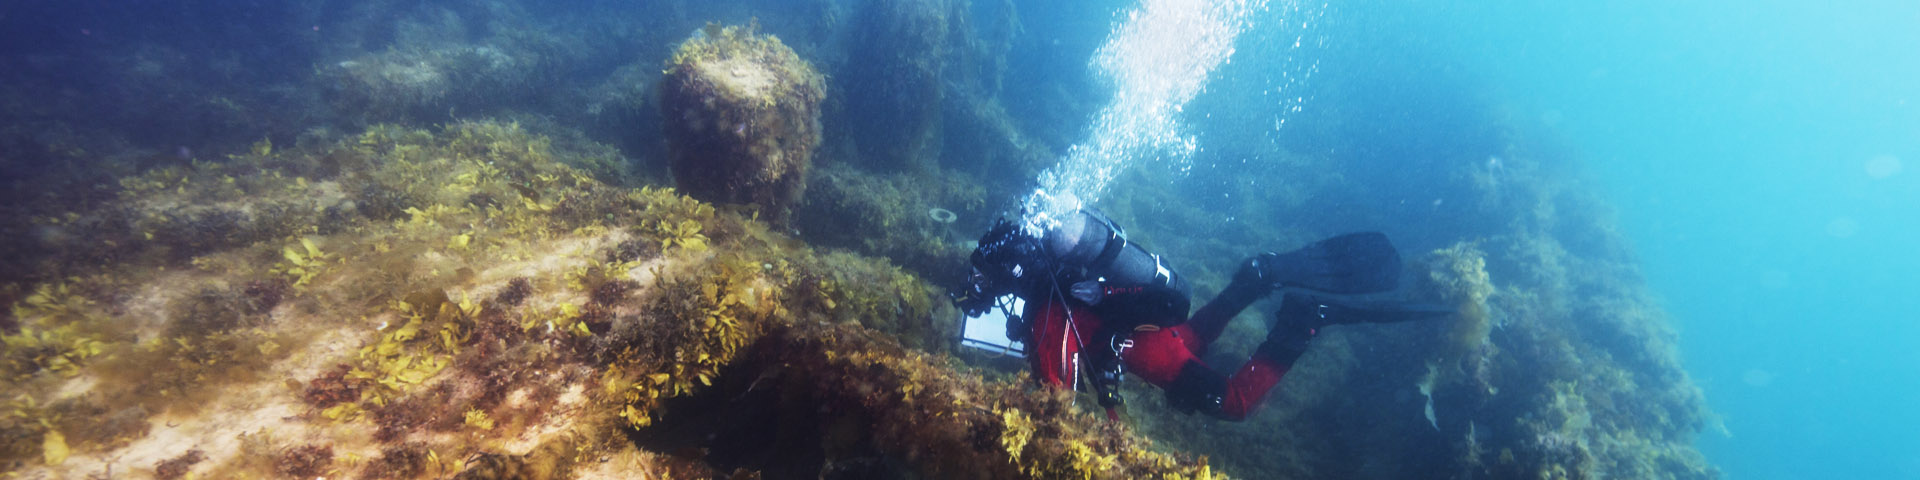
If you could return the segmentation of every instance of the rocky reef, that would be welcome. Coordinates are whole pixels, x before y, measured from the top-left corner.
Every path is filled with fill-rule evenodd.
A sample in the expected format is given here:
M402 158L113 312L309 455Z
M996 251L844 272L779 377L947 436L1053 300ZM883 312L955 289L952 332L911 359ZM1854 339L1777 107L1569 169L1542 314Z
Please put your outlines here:
M458 105L474 105L478 99L504 97L531 87L533 66L525 64L528 60L490 46L456 46L443 48L384 52L342 61L323 69L319 74L328 84L328 100L335 111L350 112L369 120L390 122L439 117Z
M947 79L942 70L955 57L948 53L951 20L966 18L965 6L945 0L870 0L856 14L846 71L846 84L861 94L847 98L849 110L873 113L848 118L849 135L858 141L859 158L872 169L883 171L928 170L937 167L942 141L942 108Z
M360 478L562 478L727 476L776 468L864 476L894 471L944 478L1027 476L1206 478L1205 461L1156 453L1147 440L1072 407L1070 397L1025 388L1018 379L989 380L944 354L952 313L936 289L881 259L815 252L752 220L665 189L605 187L574 166L607 161L588 150L562 150L512 124L459 123L434 132L383 126L318 147L276 151L265 145L225 162L152 172L123 182L119 200L86 209L45 212L34 220L51 228L89 228L87 240L62 243L59 258L82 259L117 251L115 263L46 262L33 275L47 280L12 287L3 384L11 395L0 462L24 478L77 478L107 472L144 472L162 478L317 476ZM758 417L777 421L773 443L708 445L714 435L686 435L688 430L765 434ZM194 220L172 214L184 203L207 206ZM711 459L679 453L689 448L712 449Z
M675 53L660 87L667 146L676 185L695 197L715 202L756 204L772 218L783 223L792 205L801 199L814 150L820 142L820 106L825 94L823 77L775 37L756 34L757 24L723 27L713 23L683 43Z
M953 265L962 265L971 249L968 245L991 218L983 188L958 177L872 173L836 164L819 171L811 183L809 199L794 215L803 237L817 245L849 249L860 253L893 259L904 267L939 282L959 280Z
M664 2L645 10L614 2L379 2L249 5L231 29L205 28L219 7L135 5L65 18L53 2L12 9L0 24L45 39L0 46L0 103L0 330L0 475L18 478L634 478L1713 478L1692 440L1714 423L1674 353L1673 334L1606 210L1566 160L1481 104L1443 103L1462 127L1389 123L1410 117L1399 100L1367 111L1365 82L1343 82L1275 136L1263 127L1275 120L1234 93L1260 90L1274 59L1238 61L1188 110L1206 148L1189 173L1135 167L1098 206L1191 280L1205 302L1244 257L1358 229L1386 229L1410 260L1403 295L1461 307L1457 322L1330 327L1259 412L1241 424L1173 414L1155 391L1128 380L1120 421L1107 421L1084 397L1034 388L1018 367L955 349L956 316L944 293L962 276L969 243L1075 140L1101 89L1080 67L1104 33L1104 7L959 0ZM1207 361L1236 365L1266 332L1262 305L1234 323Z
M1460 308L1452 321L1394 325L1342 325L1324 331L1259 412L1243 423L1194 427L1198 419L1144 414L1132 418L1138 428L1157 440L1208 455L1221 471L1247 476L1282 478L1406 478L1444 475L1465 478L1715 478L1719 474L1692 445L1695 435L1714 426L1700 391L1680 366L1673 333L1640 277L1604 205L1577 182L1578 175L1548 165L1549 151L1517 140L1494 170L1485 163L1460 162L1436 191L1452 194L1466 204L1433 216L1458 222L1494 224L1465 239L1453 231L1409 230L1394 236L1411 261L1402 296ZM1351 227L1318 220L1320 204L1271 201L1245 206L1240 216L1302 220L1226 226L1207 238L1180 234L1200 227L1187 223L1207 215L1184 206L1154 179L1136 173L1125 180L1107 209L1137 239L1176 259L1193 259L1178 266L1198 283L1198 299L1223 285L1229 269L1254 244L1280 251ZM1207 361L1232 365L1244 359L1271 320L1257 306L1230 327ZM1294 183L1286 196L1300 195L1330 203L1396 198L1392 193L1352 181ZM1167 408L1152 388L1129 388L1126 394L1133 412L1157 412ZM1259 184L1227 186L1229 197L1255 196ZM1313 167L1314 159L1292 159L1289 163Z

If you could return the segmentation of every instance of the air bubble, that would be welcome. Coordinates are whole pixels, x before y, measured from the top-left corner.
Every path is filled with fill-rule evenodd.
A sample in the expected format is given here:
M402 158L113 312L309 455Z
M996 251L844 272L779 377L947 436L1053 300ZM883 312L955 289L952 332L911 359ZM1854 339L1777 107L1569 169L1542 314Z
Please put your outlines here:
M1826 228L1826 233L1831 236L1837 238L1848 238L1854 236L1858 231L1859 226L1853 219L1846 217L1839 217L1829 222Z
M1899 173L1903 170L1902 162L1896 157L1892 155L1878 155L1867 160L1864 165L1864 170L1871 178L1878 179L1882 179L1890 177Z

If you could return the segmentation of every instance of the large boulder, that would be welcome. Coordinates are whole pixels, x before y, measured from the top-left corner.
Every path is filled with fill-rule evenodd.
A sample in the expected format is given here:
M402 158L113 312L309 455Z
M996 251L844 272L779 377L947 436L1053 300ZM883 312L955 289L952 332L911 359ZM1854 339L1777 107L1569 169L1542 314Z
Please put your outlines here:
M756 35L754 27L723 27L710 25L683 43L673 56L661 85L661 106L671 168L678 188L690 195L713 202L758 204L765 216L784 223L792 206L801 198L811 157L821 139L819 113L824 93L824 78L773 35Z

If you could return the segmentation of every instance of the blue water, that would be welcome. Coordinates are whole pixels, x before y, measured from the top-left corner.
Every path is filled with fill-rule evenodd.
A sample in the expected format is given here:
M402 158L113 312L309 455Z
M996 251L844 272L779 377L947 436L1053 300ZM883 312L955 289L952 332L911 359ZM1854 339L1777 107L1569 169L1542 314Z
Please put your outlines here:
M1602 2L1371 0L1323 3L1270 0L1249 18L1232 55L1160 134L1196 149L1156 163L1164 148L1133 148L1129 163L1219 217L1162 222L1207 227L1262 221L1220 192L1281 191L1312 181L1323 195L1282 210L1290 224L1319 232L1384 229L1408 252L1426 251L1497 230L1505 219L1463 209L1462 164L1492 170L1514 141L1553 145L1538 162L1593 181L1638 260L1640 271L1679 332L1679 353L1718 421L1698 436L1707 459L1731 479L1920 478L1920 312L1920 103L1920 1L1860 0L1847 2L1618 0ZM400 47L507 42L492 35L522 28L575 41L516 52L570 67L525 92L536 101L481 94L401 120L426 125L524 110L617 146L638 162L659 161L650 103L624 114L595 102L621 66L653 70L674 44L709 20L743 24L753 17L843 80L860 70L845 66L844 36L862 0L644 1L645 11L620 2L582 0L557 3L514 2L324 3L258 2L227 8L144 2L22 2L0 7L0 24L13 26L0 44L0 64L14 96L48 103L9 107L9 117L109 131L154 162L218 157L266 136L285 146L318 126L358 132L361 113L334 103L316 71ZM1089 61L1138 0L1074 2L974 0L976 29L993 30L1001 9L1015 9L1021 24L1004 57L1004 85L991 95L1030 140L1060 154L1114 132L1091 128L1116 85ZM55 168L11 151L0 176ZM950 154L941 167L966 172L994 158ZM1238 258L1188 258L1182 267L1215 273ZM948 152L979 153L955 132ZM524 13L531 25L495 20ZM1249 244L1232 256L1278 246ZM392 26L366 17L401 16Z
M1710 461L1731 479L1920 478L1920 412L1920 294L1920 85L1920 2L1849 1L1839 5L1771 0L1756 2L1344 2L1322 6L1325 18L1306 33L1318 73L1300 92L1308 112L1271 137L1296 148L1324 139L1318 119L1351 115L1371 126L1347 129L1332 152L1371 183L1400 184L1406 198L1374 198L1351 210L1400 219L1387 231L1408 239L1449 221L1437 202L1432 212L1400 207L1447 194L1429 191L1444 162L1475 156L1496 157L1505 136L1486 124L1532 124L1531 141L1553 142L1575 171L1593 178L1640 262L1641 271L1680 335L1680 354L1719 422L1700 434L1699 445ZM1224 149L1235 122L1195 120L1204 148ZM1257 94L1243 90L1195 101L1204 112L1240 108ZM1226 68L1213 82L1232 86L1259 72ZM1245 162L1215 159L1214 174L1233 176ZM1263 44L1243 44L1242 61ZM1381 228L1360 220L1351 228Z
M1451 56L1464 77L1529 115L1556 126L1617 208L1621 228L1639 254L1647 280L1679 328L1683 359L1726 428L1702 433L1701 448L1729 479L1920 478L1920 412L1920 321L1920 147L1920 3L1907 1L1549 2L1500 1L1348 5L1335 13L1399 43Z

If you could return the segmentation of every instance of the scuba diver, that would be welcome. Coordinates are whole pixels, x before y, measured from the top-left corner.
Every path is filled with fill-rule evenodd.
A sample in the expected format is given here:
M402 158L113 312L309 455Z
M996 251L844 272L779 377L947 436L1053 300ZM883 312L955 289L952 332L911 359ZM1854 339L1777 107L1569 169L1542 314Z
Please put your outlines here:
M1077 386L1083 374L1111 419L1121 402L1117 384L1129 372L1164 390L1168 403L1179 411L1238 421L1246 418L1302 355L1319 330L1331 324L1396 322L1448 316L1453 310L1432 305L1341 299L1329 296L1379 293L1396 289L1401 271L1401 258L1382 233L1347 233L1286 253L1263 253L1243 261L1224 291L1189 317L1191 287L1162 258L1129 241L1121 229L1102 214L1084 209L1037 235L1001 218L982 238L969 259L973 269L966 288L954 296L955 305L971 318L998 306L1008 315L1008 338L1022 343L1036 382L1055 388ZM1231 377L1218 372L1199 359L1237 313L1277 290L1286 290L1267 338ZM1023 312L1014 312L1001 298L1010 294L1024 301Z

